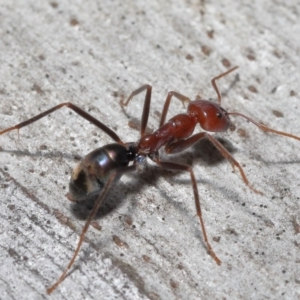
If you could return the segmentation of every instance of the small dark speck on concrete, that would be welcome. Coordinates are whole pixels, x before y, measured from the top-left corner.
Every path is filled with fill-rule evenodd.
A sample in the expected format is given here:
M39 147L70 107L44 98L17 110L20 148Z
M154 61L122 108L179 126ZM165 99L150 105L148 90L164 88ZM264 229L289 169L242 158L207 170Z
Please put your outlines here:
M284 116L283 113L277 110L272 110L273 115L277 116L275 117L280 117L280 118Z
M227 59L226 58L222 59L222 64L227 68L229 68L231 66L231 62Z
M75 26L79 25L79 21L75 18L71 18L70 23L71 26Z
M251 85L249 87L248 85L248 90L253 93L258 93L258 91L255 86Z
M195 58L190 54L187 54L186 57L186 59L191 61Z
M202 47L201 45L201 50L203 53L204 54L207 56L209 56L212 51L211 48L207 47L209 46L204 45Z
M207 36L212 39L214 38L214 30L211 30L207 31Z
M11 210L14 210L15 209L15 205L11 204L9 206L8 204L8 208Z

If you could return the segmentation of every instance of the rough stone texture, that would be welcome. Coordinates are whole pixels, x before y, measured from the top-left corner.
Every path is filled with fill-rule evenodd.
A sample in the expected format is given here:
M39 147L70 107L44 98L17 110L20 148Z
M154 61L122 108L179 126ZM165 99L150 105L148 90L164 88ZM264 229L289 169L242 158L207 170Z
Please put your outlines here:
M157 128L163 103L168 91L175 90L193 98L197 95L216 101L216 95L210 83L211 78L225 71L230 66L239 65L238 70L219 81L224 107L230 111L239 111L274 128L300 136L299 116L300 48L299 40L300 24L299 1L165 1L31 1L1 0L0 8L0 128L11 126L64 101L74 102L117 132L124 141L137 141L139 133L127 125L132 118L140 119L143 95L133 100L124 112L118 102L144 83L153 84L153 98L149 123L150 130ZM300 297L300 219L299 196L300 141L264 134L253 125L239 118L233 118L238 130L228 134L217 134L244 168L251 183L265 195L257 195L244 185L237 171L233 173L230 164L219 155L209 143L202 142L171 159L193 165L197 179L206 226L212 246L222 261L220 268L207 253L195 212L192 190L188 174L179 174L159 169L150 163L144 173L125 176L113 189L97 221L102 229L91 228L75 265L68 277L49 298L58 299L295 299ZM89 210L71 204L65 197L72 168L87 152L112 141L104 133L65 108L21 130L19 139L16 131L0 136L0 290L2 299L42 299L47 297L46 288L56 280L69 261ZM185 111L181 104L175 100L168 116Z

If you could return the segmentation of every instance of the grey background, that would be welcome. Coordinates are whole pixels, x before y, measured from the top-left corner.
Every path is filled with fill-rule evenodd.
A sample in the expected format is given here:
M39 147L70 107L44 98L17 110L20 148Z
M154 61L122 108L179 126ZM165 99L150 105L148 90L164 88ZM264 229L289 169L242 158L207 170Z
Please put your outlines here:
M140 119L143 95L134 100L124 112L118 102L144 83L154 85L149 127L152 131L157 128L163 103L168 91L175 90L193 98L199 95L206 99L217 100L209 80L232 66L239 65L238 71L220 80L218 84L223 94L223 106L230 111L239 111L274 128L300 136L299 118L300 46L299 1L147 1L0 1L0 128L11 126L64 101L72 101L115 130L124 141L136 141L140 133L127 125L132 118ZM97 219L102 230L91 228L71 274L49 298L58 299L300 299L299 169L300 165L299 141L262 133L254 126L239 118L232 118L238 129L234 133L219 134L236 159L242 164L251 183L264 192L263 196L255 194L245 186L237 172L207 143L200 143L179 155L167 158L194 166L209 239L222 264L219 268L207 253L195 212L192 190L188 174L178 174L156 168L151 162L144 173L124 176L108 197L108 202ZM96 148L111 142L108 136L65 108L20 131L20 139L15 131L0 137L0 264L0 283L1 299L47 299L45 289L55 281L70 260L89 209L74 207L65 197L71 171L81 157ZM168 117L184 111L180 103L173 101Z

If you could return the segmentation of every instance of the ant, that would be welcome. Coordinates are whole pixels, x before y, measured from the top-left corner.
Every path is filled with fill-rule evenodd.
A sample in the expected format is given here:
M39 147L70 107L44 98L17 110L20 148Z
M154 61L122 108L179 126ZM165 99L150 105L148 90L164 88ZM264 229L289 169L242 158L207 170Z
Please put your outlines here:
M79 115L99 128L116 142L104 146L93 151L86 155L74 169L71 176L67 198L72 201L79 202L85 201L93 196L97 197L93 208L90 213L80 236L79 241L73 255L67 267L55 283L47 289L47 293L51 294L65 278L68 272L74 263L82 244L87 230L113 184L123 175L134 171L149 158L159 166L163 168L178 171L184 171L190 174L197 214L199 218L203 236L208 252L219 266L221 261L214 252L208 240L202 215L199 195L195 176L191 166L168 161L162 161L159 156L159 151L163 146L166 154L174 154L182 151L204 138L208 139L231 164L233 168L237 168L244 183L255 193L263 194L251 186L241 166L221 143L207 132L224 132L228 130L235 131L235 127L228 116L239 116L254 124L265 132L269 132L295 139L300 141L300 137L272 129L238 112L227 112L221 105L221 95L217 86L216 81L237 69L237 66L213 78L211 82L218 98L218 103L205 100L198 100L192 101L184 95L174 91L169 92L165 101L158 130L150 134L145 133L149 116L152 86L148 84L143 86L132 92L126 102L121 101L121 105L126 106L137 95L146 91L140 129L140 139L136 142L124 143L115 132L89 114L70 102L64 102L21 123L0 131L0 135L13 130L18 130L36 121L65 106L71 109ZM188 102L187 113L176 115L167 122L165 122L170 103L172 98L176 98L183 103ZM206 131L192 135L197 123Z

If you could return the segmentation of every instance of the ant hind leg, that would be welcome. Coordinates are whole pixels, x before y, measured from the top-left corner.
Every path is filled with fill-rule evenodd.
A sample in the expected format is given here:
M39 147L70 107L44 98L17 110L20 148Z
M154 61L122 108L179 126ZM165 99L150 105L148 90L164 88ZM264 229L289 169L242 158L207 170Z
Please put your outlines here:
M101 122L83 110L77 106L69 102L65 102L51 108L51 109L45 111L29 119L14 126L4 129L0 131L0 135L13 130L18 130L22 128L31 124L46 116L59 109L65 106L71 109L79 115L96 126L102 130L108 135L115 141L121 144L124 144L116 133Z
M205 244L209 253L218 265L221 265L221 261L217 256L213 250L208 240L203 218L202 213L200 199L198 191L196 179L193 171L191 167L189 166L171 162L160 161L157 157L150 158L155 162L155 163L162 167L166 169L181 171L186 171L190 173L194 195L195 202L197 214L198 215L201 226L202 231Z
M81 247L84 240L85 235L89 227L97 212L101 206L106 196L112 185L118 177L119 176L126 173L131 172L136 170L136 165L130 165L132 166L123 167L111 174L103 188L96 201L93 208L90 213L90 214L80 235L79 240L73 255L69 263L66 268L58 279L52 286L47 289L47 293L50 294L59 286L61 282L63 282L66 277L68 273L68 272L73 265Z

